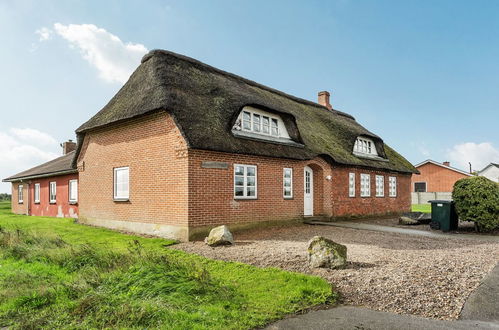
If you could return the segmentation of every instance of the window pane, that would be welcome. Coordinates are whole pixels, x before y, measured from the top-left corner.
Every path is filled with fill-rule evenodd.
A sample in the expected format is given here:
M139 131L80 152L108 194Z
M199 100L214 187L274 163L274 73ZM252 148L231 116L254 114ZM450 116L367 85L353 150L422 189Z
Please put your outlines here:
M245 187L235 187L235 196L243 196L244 188Z
M255 176L255 167L247 167L247 176Z
M277 119L272 119L271 124L272 122L272 135L276 136L280 135L278 133L278 123Z
M247 187L247 196L255 196L255 187Z
M289 187L285 187L284 190L284 195L287 196L291 196L291 188Z
M287 187L291 187L291 179L289 178L285 178L284 181L284 186Z
M285 169L284 172L284 177L287 178L291 178L291 169Z
M247 130L251 130L251 122L248 120L249 121L243 120L243 129Z
M244 111L243 114L243 120L251 121L249 120L251 120L251 116L249 112Z
M235 171L235 175L244 175L244 167L242 166L236 166Z
M263 124L262 128L262 132L266 134L269 134L270 130L269 126L270 124L269 117L263 116L262 119L262 124Z
M244 177L242 176L235 176L235 185L238 186L243 186L244 184Z
M247 177L247 185L250 186L255 186L255 177Z
M257 114L253 114L253 130L256 132L260 132L260 115Z

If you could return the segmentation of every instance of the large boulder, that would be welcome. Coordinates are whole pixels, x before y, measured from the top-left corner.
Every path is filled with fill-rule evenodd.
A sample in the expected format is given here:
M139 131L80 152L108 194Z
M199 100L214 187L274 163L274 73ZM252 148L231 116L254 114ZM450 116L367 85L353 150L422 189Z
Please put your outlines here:
M399 219L399 224L402 225L418 225L420 224L417 220L409 218L410 217L401 216Z
M308 260L311 268L329 268L333 269L345 267L347 259L347 247L343 245L334 242L326 238L319 236L314 236L310 241L308 245Z
M209 236L205 238L205 242L210 246L229 245L233 244L234 243L233 238L233 236L226 225L222 225L214 228L210 231Z

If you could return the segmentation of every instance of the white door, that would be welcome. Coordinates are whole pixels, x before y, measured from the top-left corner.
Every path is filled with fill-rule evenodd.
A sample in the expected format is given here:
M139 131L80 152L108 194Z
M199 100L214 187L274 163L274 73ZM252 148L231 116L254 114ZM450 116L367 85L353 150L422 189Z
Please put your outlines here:
M310 167L306 166L304 169L304 216L312 216L313 214L313 171Z

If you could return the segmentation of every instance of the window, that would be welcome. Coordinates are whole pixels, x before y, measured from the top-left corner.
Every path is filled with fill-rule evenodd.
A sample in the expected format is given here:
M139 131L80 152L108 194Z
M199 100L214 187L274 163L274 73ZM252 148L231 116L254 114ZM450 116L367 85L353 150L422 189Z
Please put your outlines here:
M19 185L18 188L18 203L23 203L23 185Z
M349 197L355 197L355 173L349 173Z
M293 172L292 168L284 168L283 171L283 197L286 198L292 198L293 196Z
M40 203L40 184L38 183L37 182L34 186L34 203Z
M392 197L396 197L397 193L397 182L396 177L389 177L389 196Z
M376 175L376 196L379 197L383 197L384 195L384 177L379 175Z
M361 191L360 193L361 197L369 197L370 195L370 175L368 174L362 174L360 175L361 187Z
M272 137L289 139L289 136L286 130L283 122L279 115L270 113L253 107L246 106L239 116L233 128L234 130L239 131L255 133L266 136Z
M255 199L257 196L257 170L256 166L250 165L234 165L234 197L240 199Z
M367 138L363 138L359 137L355 142L354 147L354 153L370 155L377 155L376 147L375 146L373 141Z
M415 182L414 185L414 191L417 192L426 192L426 182Z
M56 182L50 182L49 185L49 202L52 203L56 203Z
M69 180L69 202L72 203L76 203L78 199L78 182L75 178L74 180Z
M129 200L129 167L120 167L118 168L114 168L114 200Z

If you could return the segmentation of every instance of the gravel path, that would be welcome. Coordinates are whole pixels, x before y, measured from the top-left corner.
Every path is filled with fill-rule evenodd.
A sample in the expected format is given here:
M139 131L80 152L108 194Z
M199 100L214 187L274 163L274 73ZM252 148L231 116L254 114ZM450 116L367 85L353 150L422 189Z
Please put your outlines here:
M326 226L297 225L289 227L254 230L235 235L236 242L235 246L212 248L201 242L191 242L178 244L171 247L215 259L243 262L260 267L278 267L283 269L321 276L333 284L342 295L342 302L349 305L362 306L377 310L405 314L411 314L440 319L457 319L467 296L479 285L482 279L495 265L499 260L499 244L466 240L438 239ZM338 270L312 269L308 267L306 249L308 240L316 235L321 235L348 246L349 265L346 269Z

